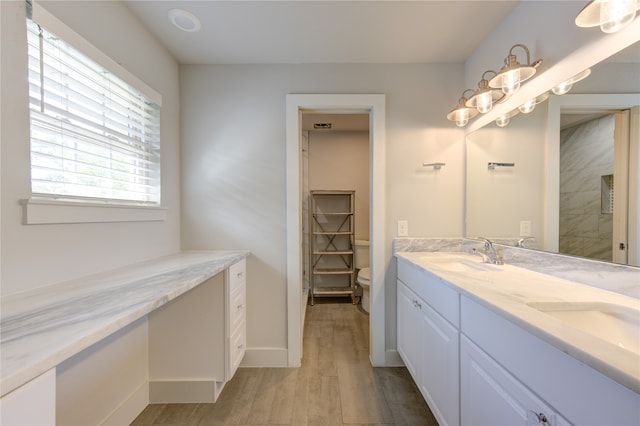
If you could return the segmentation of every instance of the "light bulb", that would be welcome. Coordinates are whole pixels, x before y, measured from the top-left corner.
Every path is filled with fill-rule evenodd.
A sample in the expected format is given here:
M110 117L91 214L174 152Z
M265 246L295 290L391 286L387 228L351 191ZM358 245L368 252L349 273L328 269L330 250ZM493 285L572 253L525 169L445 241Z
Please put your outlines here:
M483 114L488 112L492 109L493 99L492 90L488 90L483 93L479 94L476 99L476 106L478 111Z
M614 33L620 30L629 24L634 19L638 5L637 0L610 0L601 3L600 8L600 27L603 32L608 33Z
M504 115L500 117L499 117L495 122L498 127L504 127L508 125L510 121L510 119L508 116Z
M523 113L529 113L533 111L535 107L536 103L536 99L535 98L527 101L519 107L519 110Z
M573 85L572 80L568 80L552 88L552 92L557 95L561 95L565 94L570 91Z
M501 86L503 93L509 95L515 93L519 89L521 80L520 73L520 69L516 69L508 72L504 73L502 77Z

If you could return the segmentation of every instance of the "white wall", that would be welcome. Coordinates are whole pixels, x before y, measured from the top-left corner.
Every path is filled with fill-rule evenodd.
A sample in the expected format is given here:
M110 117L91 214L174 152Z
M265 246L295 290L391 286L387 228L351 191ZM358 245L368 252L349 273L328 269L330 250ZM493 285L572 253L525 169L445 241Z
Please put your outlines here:
M109 269L180 250L179 125L179 92L177 63L140 24L121 2L44 2L43 6L58 18L162 95L163 103L161 115L162 161L162 200L167 209L167 220L159 222L111 223L51 225L23 225L19 200L29 198L30 192L29 170L29 133L25 9L25 1L0 1L1 17L0 37L1 43L1 160L1 292L3 296ZM67 424L100 424L105 421L123 425L130 422L148 402L147 320L142 319L134 325L90 348L64 363L58 371L58 421Z
M462 232L463 209L464 151L463 132L444 118L458 97L457 89L463 82L462 64L344 65L310 65L225 65L211 66L183 65L180 69L183 141L182 161L183 177L182 243L184 248L201 249L245 248L253 251L248 263L248 350L286 348L286 301L285 96L289 93L385 93L387 101L387 206L386 244L390 247L398 219L409 219L410 234L417 236L460 236ZM387 348L395 348L395 266L386 274L387 310ZM448 165L438 172L423 169L422 162L444 161Z
M309 131L309 184L310 190L355 190L355 238L365 240L369 239L369 144L369 133L352 131Z
M1 294L5 295L70 279L180 250L179 227L180 221L179 168L179 101L178 68L176 62L167 52L138 22L124 5L119 2L44 2L44 6L61 20L163 96L161 121L162 155L162 201L168 209L167 220L158 222L46 225L22 225L23 212L18 200L30 198L29 166L29 130L26 71L27 67L26 44L25 1L2 1L1 52L2 58L1 83L2 121L1 136L2 146L1 189L2 207Z

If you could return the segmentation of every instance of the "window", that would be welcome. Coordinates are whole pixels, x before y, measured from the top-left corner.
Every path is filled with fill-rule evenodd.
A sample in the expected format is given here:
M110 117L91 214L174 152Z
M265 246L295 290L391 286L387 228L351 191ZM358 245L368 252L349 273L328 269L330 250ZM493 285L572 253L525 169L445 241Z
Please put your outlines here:
M123 80L32 20L27 18L30 122L31 186L33 196L64 199L159 205L160 201L160 108L158 104Z

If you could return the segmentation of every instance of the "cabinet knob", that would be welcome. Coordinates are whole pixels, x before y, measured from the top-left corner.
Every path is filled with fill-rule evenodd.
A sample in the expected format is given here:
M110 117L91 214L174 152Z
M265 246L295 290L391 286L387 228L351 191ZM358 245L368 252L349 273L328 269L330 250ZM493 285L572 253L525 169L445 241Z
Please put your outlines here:
M243 308L243 304L238 304L237 307L238 311L239 310Z
M242 344L241 344L237 346L237 349L241 349L245 346Z
M238 279L239 278L243 276L243 272L238 272L237 275Z
M529 410L527 414L527 426L536 426L534 425L550 426L548 419L544 413L537 413L531 410Z

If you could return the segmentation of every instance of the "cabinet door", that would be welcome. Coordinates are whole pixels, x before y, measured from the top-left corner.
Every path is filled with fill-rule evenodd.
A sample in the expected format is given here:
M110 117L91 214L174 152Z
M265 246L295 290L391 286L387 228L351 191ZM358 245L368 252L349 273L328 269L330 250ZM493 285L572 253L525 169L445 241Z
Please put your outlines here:
M432 308L419 299L419 308L421 312L421 322L420 326L422 335L423 349L421 376L419 386L440 425L459 425L459 332Z
M398 351L411 375L417 384L420 380L419 363L421 360L421 343L420 332L421 314L417 306L417 297L403 282L397 281L397 341Z
M477 346L462 334L460 347L461 393L461 421L462 425L523 426L543 425L553 426L570 425L567 421L560 416Z

